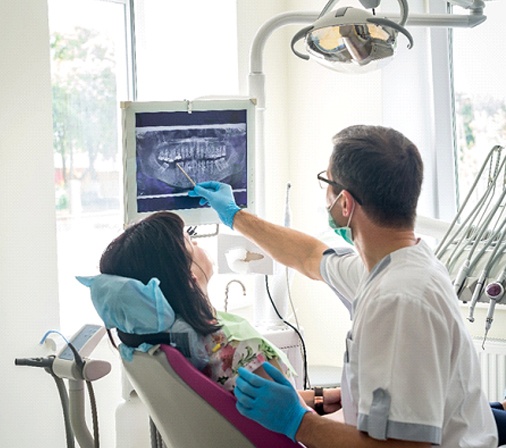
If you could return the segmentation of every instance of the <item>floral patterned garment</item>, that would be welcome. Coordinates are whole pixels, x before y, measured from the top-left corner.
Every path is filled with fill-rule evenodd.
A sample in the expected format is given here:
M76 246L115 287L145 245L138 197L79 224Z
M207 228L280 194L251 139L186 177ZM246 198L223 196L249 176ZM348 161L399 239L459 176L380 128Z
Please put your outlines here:
M239 367L244 367L252 371L256 370L264 361L276 360L285 376L290 377L292 369L285 357L283 360L276 349L258 333L258 337L241 338L240 336L236 338L233 334L229 336L225 333L230 333L229 328L225 328L227 322L220 319L224 328L204 338L205 347L209 357L209 364L203 369L203 373L220 384L227 390L232 391L234 388L237 375L237 371ZM249 335L254 329L245 321L240 323L248 326L247 331Z

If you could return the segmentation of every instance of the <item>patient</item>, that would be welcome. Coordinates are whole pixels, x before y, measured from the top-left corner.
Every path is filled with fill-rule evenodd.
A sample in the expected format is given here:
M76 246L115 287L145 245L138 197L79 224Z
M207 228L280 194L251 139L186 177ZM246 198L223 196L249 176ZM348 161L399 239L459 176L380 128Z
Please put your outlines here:
M262 376L267 377L261 365L265 359L289 377L293 371L284 353L264 339L246 320L231 314L214 310L209 300L207 293L208 282L213 274L213 266L206 254L190 236L184 232L184 223L178 215L168 212L158 212L131 226L109 244L100 260L100 275L95 277L77 277L80 282L90 287L94 306L108 329L116 328L122 343L119 348L124 359L131 359L132 347L146 351L154 344L152 335L169 333L171 344L175 346L201 371L228 390L233 390L238 368L242 366Z

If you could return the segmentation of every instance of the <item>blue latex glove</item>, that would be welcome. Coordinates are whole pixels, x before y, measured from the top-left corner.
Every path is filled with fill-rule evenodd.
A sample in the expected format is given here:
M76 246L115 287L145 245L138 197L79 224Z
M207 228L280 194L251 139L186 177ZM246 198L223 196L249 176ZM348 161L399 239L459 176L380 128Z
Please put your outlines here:
M281 433L296 441L295 436L304 415L309 410L302 405L298 394L281 372L269 363L263 363L264 369L273 380L272 382L248 371L242 367L238 369L238 376L234 393L238 400L236 406L239 412L243 415L256 421L265 427L275 432Z
M188 196L193 197L201 197L200 205L204 205L208 204L217 212L220 219L223 223L232 229L235 215L240 209L237 205L234 198L231 186L230 185L214 181L198 183L194 188L188 192Z

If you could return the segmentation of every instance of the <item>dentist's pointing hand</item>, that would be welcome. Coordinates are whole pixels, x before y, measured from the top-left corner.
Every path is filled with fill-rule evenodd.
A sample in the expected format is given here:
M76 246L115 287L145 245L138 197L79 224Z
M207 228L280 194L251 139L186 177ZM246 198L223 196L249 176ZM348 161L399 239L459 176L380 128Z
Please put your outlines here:
M214 181L198 183L194 188L188 192L188 196L193 197L201 197L200 205L206 205L207 203L218 213L219 217L224 224L233 229L233 221L236 213L240 210L235 201L230 185Z
M284 434L295 441L295 436L305 413L310 410L302 406L299 396L296 391L282 373L269 363L263 363L264 371L274 380L270 381L239 367L234 393L238 400L236 406L240 413L256 421L265 427L273 431Z

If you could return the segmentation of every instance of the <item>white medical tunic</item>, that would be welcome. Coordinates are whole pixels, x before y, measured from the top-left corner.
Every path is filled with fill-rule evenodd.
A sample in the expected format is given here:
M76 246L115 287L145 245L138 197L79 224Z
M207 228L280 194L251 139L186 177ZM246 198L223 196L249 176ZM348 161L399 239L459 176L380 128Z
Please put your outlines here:
M351 312L353 323L347 338L342 383L342 398L345 421L376 439L397 439L432 443L447 448L489 448L497 446L497 430L490 407L481 389L480 367L478 357L459 310L458 301L446 269L437 259L427 244L421 243L393 252L378 263L368 274L360 258L349 250L327 250L320 268L324 279L335 291Z

